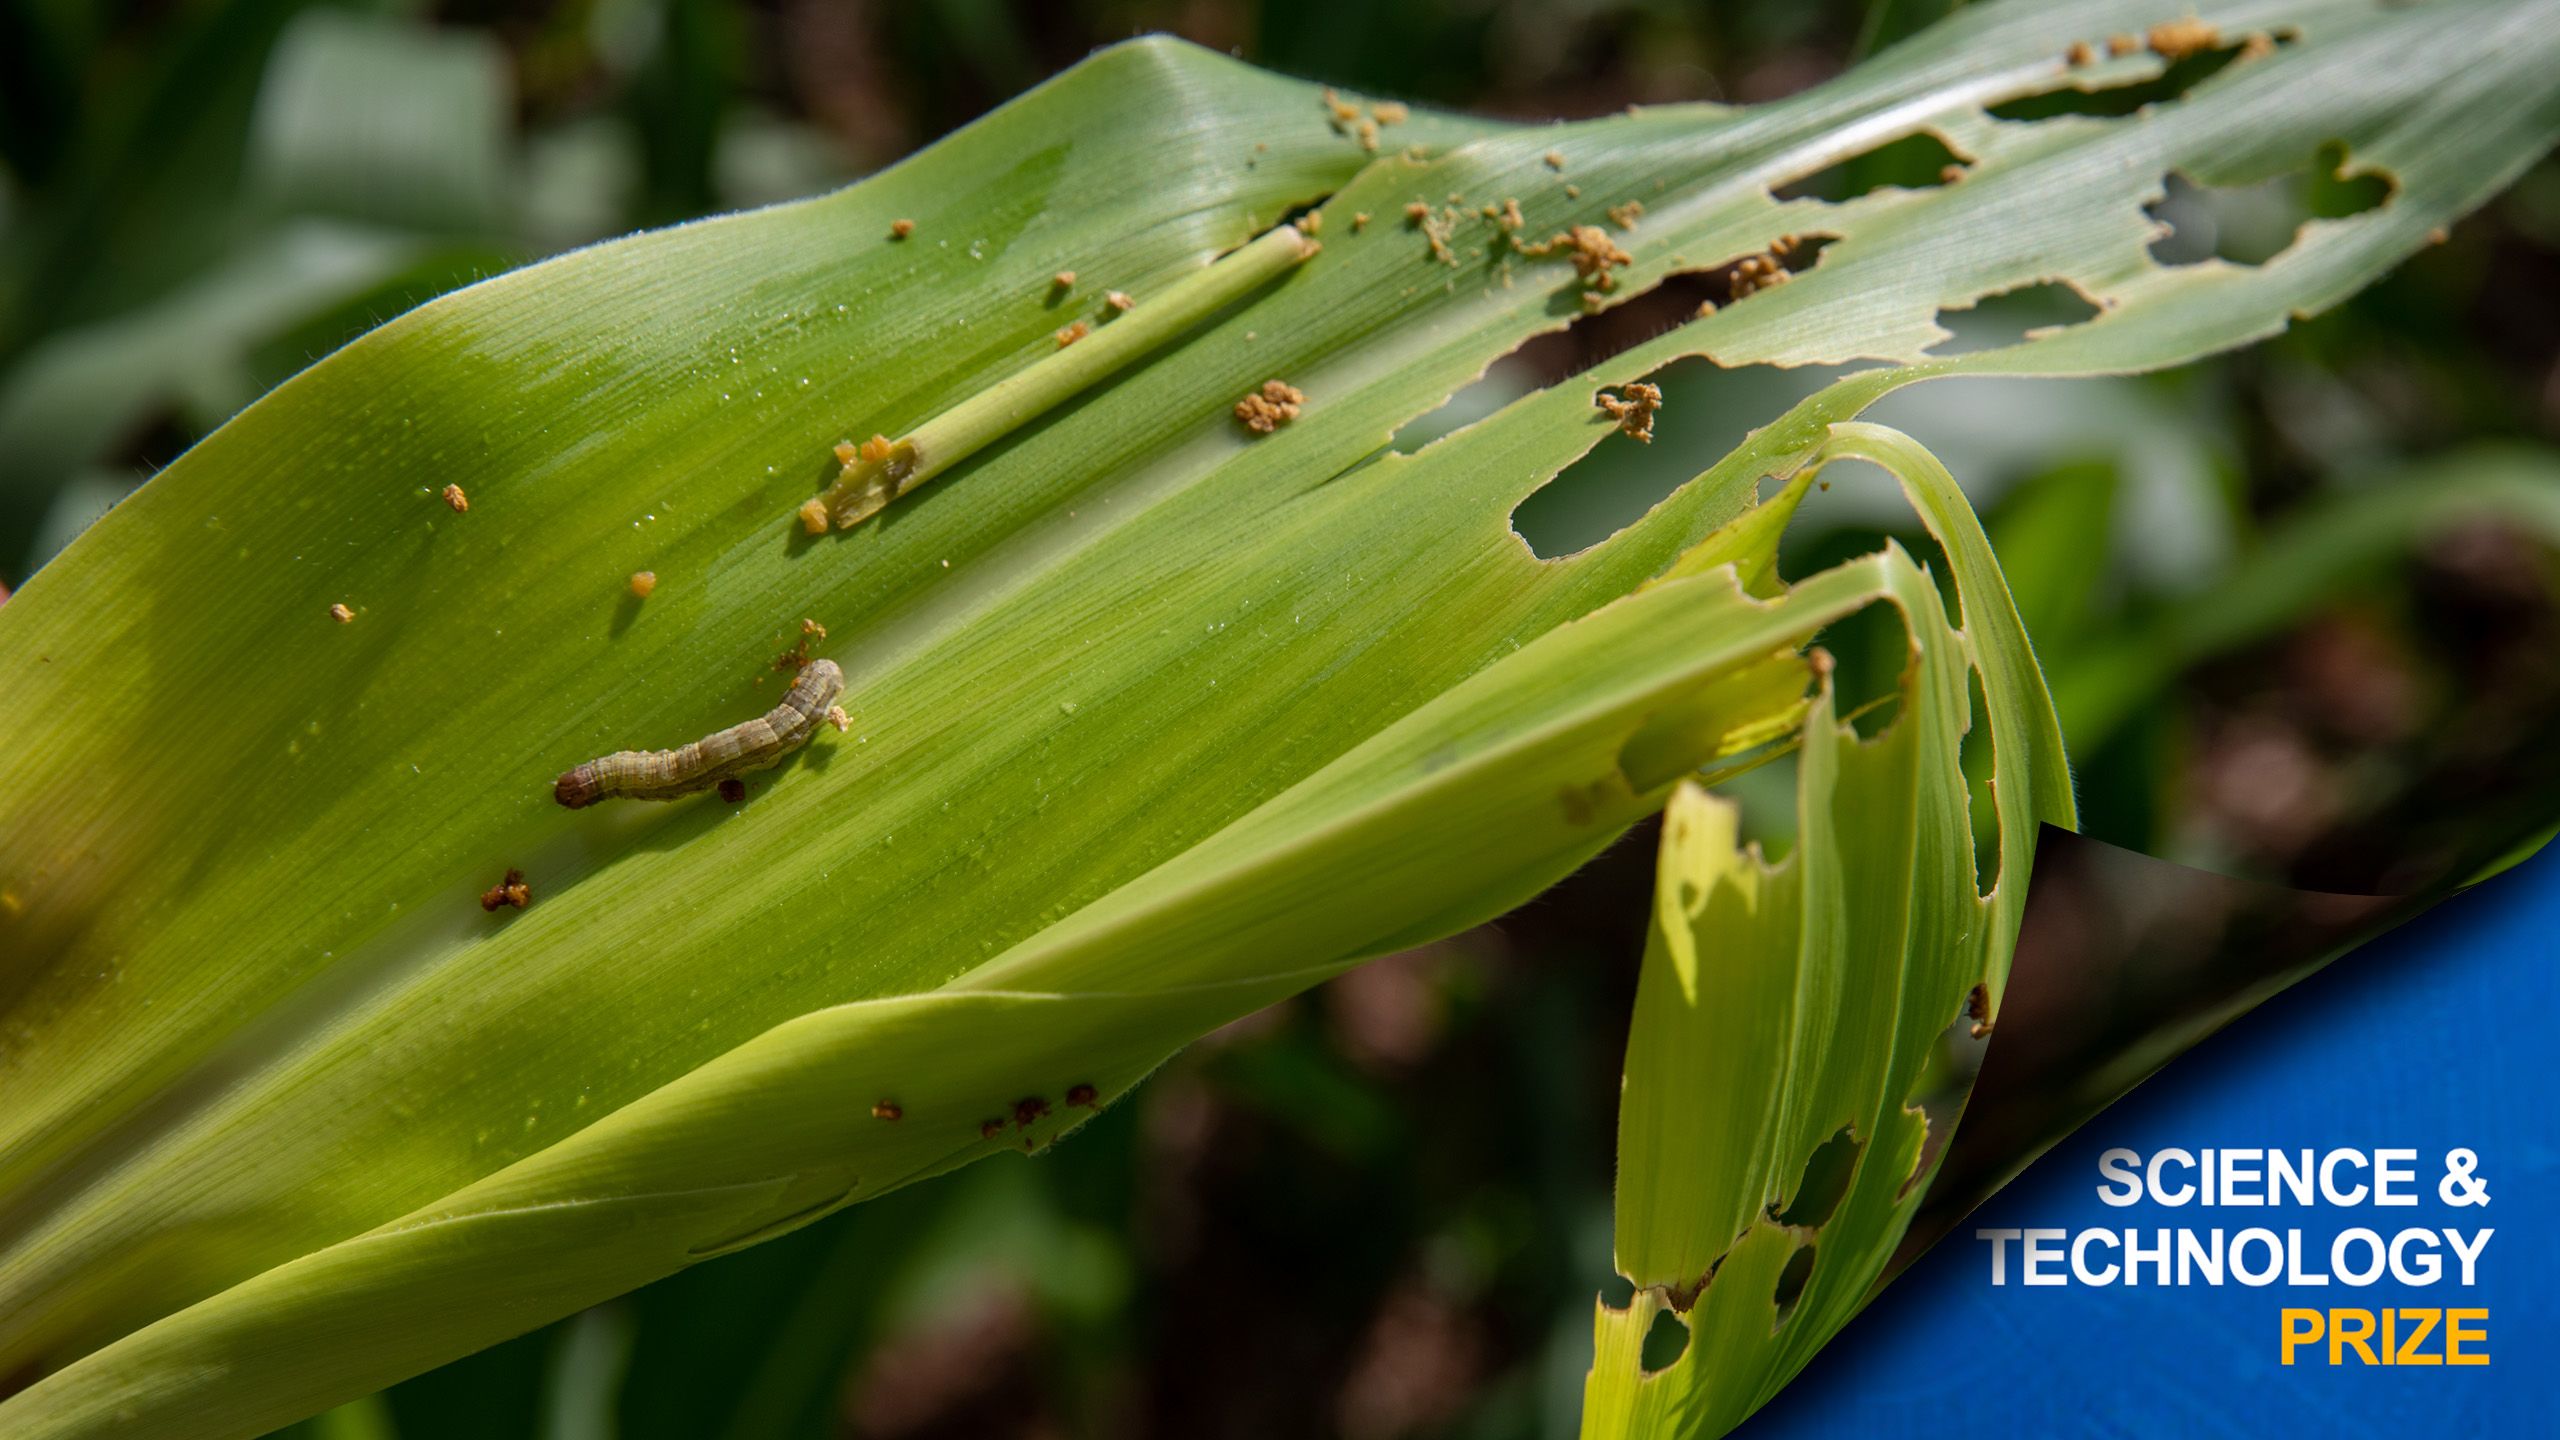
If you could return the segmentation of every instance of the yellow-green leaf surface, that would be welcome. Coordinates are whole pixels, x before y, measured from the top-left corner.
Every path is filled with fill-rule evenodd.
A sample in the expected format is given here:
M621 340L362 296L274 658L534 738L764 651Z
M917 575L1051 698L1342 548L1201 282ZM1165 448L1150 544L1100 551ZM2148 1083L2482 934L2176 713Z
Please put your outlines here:
M1739 844L1736 809L1693 785L1680 789L1665 820L1652 929L1640 979L1620 1112L1616 1263L1638 1289L1628 1308L1599 1304L1585 1435L1722 1435L1775 1392L1865 1302L1919 1203L1961 1096L1960 1084L1933 1082L1945 1030L1994 1026L2023 907L2036 827L2074 823L2070 783L2052 703L1988 544L1950 475L1906 436L1844 424L1816 459L1869 459L1896 474L1949 559L1961 613L1950 618L1933 583L1896 548L1881 557L1886 592L1901 614L1912 651L1890 725L1866 743L1836 717L1828 685L1817 694L1798 752L1797 846L1775 866ZM1992 883L1978 886L1960 742L1973 725L1987 726L1999 850ZM1646 1370L1645 1340L1667 1310L1684 1329L1677 1360Z
M2058 90L2150 84L2158 55L2067 65L2069 41L2183 13L2183 5L1983 6L1802 97L1745 111L1691 105L1548 128L1414 115L1367 150L1315 89L1165 41L1111 50L909 162L835 196L601 245L458 293L382 327L253 406L90 531L0 612L0 1374L46 1376L0 1409L12 1433L197 1433L191 1412L279 1418L502 1336L838 1198L811 1176L861 1177L852 1198L975 1155L1055 1137L1065 1086L1121 1084L1225 1011L1502 909L1606 842L1673 774L1773 725L1771 647L1716 673L1589 643L1606 676L1538 647L1666 569L1879 393L1938 373L2076 373L2167 364L2269 332L2380 272L2503 184L2550 141L2555 6L2204 6L2231 41L2223 70L2137 116L2003 121L1984 107ZM1726 362L1870 359L1602 546L1550 563L1510 533L1510 509L1613 433L1591 393L1706 352ZM843 1007L911 1013L943 1094L873 1123L870 1094L806 1060L835 1130L785 1165L745 1117L698 1132L731 1163L586 1190L576 1142L669 1097ZM1837 235L1810 269L1408 456L1385 441L1524 338L1581 314L1591 287L1559 254L1525 254L1482 208L1514 198L1532 241L1642 201L1604 306L1797 235ZM1334 816L1386 815L1423 837L1426 774L1339 768L1426 714L1452 745L1471 732L1447 698L1533 650L1547 724L1632 727L1650 784L1565 796L1536 764L1490 775L1434 879L1381 889ZM806 616L849 678L852 725L752 783L746 803L557 809L550 778L603 750L672 745L766 709ZM2259 266L2155 264L2143 207L2173 169L2216 183L2307 161L2328 141L2397 177L2393 197ZM914 436L966 414L971 453L863 525L810 538L792 514L836 478L835 441ZM1323 198L1322 252L1117 355L1095 344L1305 203ZM2108 302L2100 319L2006 349L1932 360L1936 309L2056 277ZM1828 205L1770 188L1927 127L1971 159L1961 182ZM1287 848L1292 908L1185 910L1201 874L1256 875ZM1192 925L1177 965L1067 943L1106 924ZM482 1184L555 1239L478 1257ZM1300 419L1255 438L1227 412L1271 378L1307 393ZM1005 1115L1037 1085L1050 1113L993 1140L926 1132L952 1114ZM1055 997L1092 1021L1044 1023L951 994L992 988ZM327 1322L354 1272L378 1285L368 1325ZM486 915L475 899L516 867L533 907ZM1403 215L1418 201L1449 220L1449 261ZM1742 613L1680 582L1656 586L1720 623ZM1009 383L1045 409L969 408ZM302 1326L288 1362L255 1325ZM385 1232L461 1249L431 1263ZM1678 717L1646 730L1628 694Z

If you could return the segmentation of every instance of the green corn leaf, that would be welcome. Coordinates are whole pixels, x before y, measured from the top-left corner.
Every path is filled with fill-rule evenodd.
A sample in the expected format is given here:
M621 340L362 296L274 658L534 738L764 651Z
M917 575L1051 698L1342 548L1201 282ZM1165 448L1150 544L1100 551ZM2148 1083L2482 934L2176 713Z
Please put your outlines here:
M1818 693L1800 739L1796 849L1775 866L1738 845L1738 811L1692 784L1677 793L1665 820L1655 906L1627 1057L1619 1130L1617 1266L1638 1288L1630 1307L1599 1305L1585 1435L1720 1435L1756 1409L1859 1309L1895 1251L1961 1105L1963 1083L1946 1078L1941 1032L1986 1033L1995 1022L2023 907L2036 827L2074 823L2070 780L2051 700L1987 541L1951 476L1909 438L1877 426L1841 425L1814 460L1868 459L1895 474L1948 557L1961 614L1949 617L1930 579L1895 548L1882 555L1880 595L1900 611L1912 650L1891 724L1869 743L1836 718L1828 685ZM1987 725L1999 854L1989 887L1978 886L1960 742L1974 724ZM1676 1361L1646 1365L1647 1338L1667 1312L1681 1328Z
M1944 373L2085 373L2174 363L2271 332L2377 275L2485 198L2549 144L2555 6L2205 7L2235 41L2224 69L2142 115L1999 120L1985 108L2071 88L2149 85L2150 54L2069 66L2072 39L2185 7L2007 3L1973 10L1793 100L1524 128L1421 114L1384 127L1376 153L1315 89L1165 41L1108 51L894 170L814 201L633 237L500 278L422 307L316 366L249 409L98 524L0 610L0 1429L29 1433L244 1433L549 1319L600 1292L1059 1126L1059 1086L1114 1090L1231 1010L1502 908L1571 867L1689 768L1785 719L1759 687L1807 631L1743 654L1705 629L1673 668L1614 634L1608 611L1832 440L1831 428L1892 387ZM1599 445L1594 392L1710 351L1724 363L1866 359L1608 542L1540 560L1504 523L1522 499ZM845 668L850 732L757 779L745 805L633 803L570 814L547 795L568 766L622 746L669 746L764 710L782 685L766 662L804 641ZM1683 272L1726 269L1786 236L1838 235L1799 273L1407 456L1379 448L1518 342ZM2172 169L2223 184L2340 142L2399 186L2387 204L2331 221L2263 265L2162 266L2141 208ZM1472 828L1396 892L1362 887L1385 853L1424 854L1427 777L1388 764L1391 736L1427 757L1475 737L1451 698L1475 683L1546 719L1541 736L1464 797ZM793 512L837 478L837 439L958 437L967 452L860 525L802 535ZM1937 310L2042 278L2108 302L2100 319L2001 349L1933 359ZM1925 127L1971 157L1957 183L1830 204L1769 189ZM970 1118L955 1149L919 1111L871 1121L865 1054L908 1056ZM1625 249L1605 291L1558 253L1529 254L1481 207L1516 198L1532 246L1587 223ZM1263 275L1244 259L1255 236L1323 200L1322 253ZM1696 562L1632 602L1743 626ZM1307 395L1305 413L1268 437L1245 431L1229 407L1279 378ZM1608 752L1625 792L1563 794L1545 767ZM1195 324L1142 327L1149 306L1190 283L1225 286ZM748 1121L740 1085L821 1106L773 1134ZM1053 1108L1021 1135L978 1140L975 1123L1038 1091ZM521 868L534 903L485 915L474 901ZM1765 590L1766 552L1723 536L1721 559ZM1166 926L1162 964L1105 942Z

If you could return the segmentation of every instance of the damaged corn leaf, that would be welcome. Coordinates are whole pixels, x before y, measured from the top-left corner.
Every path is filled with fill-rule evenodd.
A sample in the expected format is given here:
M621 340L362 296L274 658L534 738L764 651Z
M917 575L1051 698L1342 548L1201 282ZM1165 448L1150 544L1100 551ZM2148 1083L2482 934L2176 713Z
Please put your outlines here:
M1652 926L1631 1028L1620 1114L1616 1265L1638 1288L1628 1308L1599 1304L1584 1435L1721 1436L1768 1399L1865 1303L1917 1208L1971 1080L1959 1039L1980 1041L1995 1025L2021 915L2037 825L2074 823L2070 784L2051 700L1989 546L1951 477L1909 438L1874 426L1843 425L1815 459L1866 458L1895 473L1948 557L1961 614L1949 617L1934 583L1896 548L1879 557L1885 596L1900 613L1912 651L1889 725L1861 743L1823 684L1800 736L1795 850L1774 866L1739 843L1737 810L1692 783L1675 794L1664 822ZM1999 861L1989 889L1978 888L1960 743L1971 726L1988 725ZM1647 1338L1664 1322L1681 1327L1677 1360L1646 1365Z
M997 1152L1044 1148L1135 1083L1181 1041L1335 973L1359 958L1484 919L1542 888L1647 812L1694 767L1793 728L1802 715L1809 668L1796 651L1816 631L1875 598L1880 567L1868 561L1810 580L1776 605L1745 598L1727 571L1652 588L1562 626L1464 682L1177 859L932 993L828 1007L784 1024L544 1150L392 1223L294 1259L81 1360L11 1401L12 1434L249 1434L441 1360L539 1314L567 1312L921 1177Z
M2554 131L2555 6L2300 2L2200 8L2227 33L2213 75L2133 116L2003 120L1990 108L2050 94L2157 85L2161 54L2072 64L2069 43L2186 5L1983 5L1801 97L1745 110L1690 105L1537 129L1423 114L1346 124L1318 91L1170 41L1110 50L910 161L832 196L597 246L457 293L383 326L257 403L114 511L0 611L0 1374L36 1383L0 1406L0 1430L78 1434L120 1404L168 1429L186 1406L250 1405L247 1351L205 1348L272 1304L309 1323L359 1271L382 1287L290 1362L317 1400L535 1324L669 1256L772 1232L829 1198L788 1174L710 1164L747 1126L702 1129L695 1186L509 1194L510 1210L451 1209L502 1174L566 1177L571 1142L808 1017L871 1004L923 1005L1163 874L1443 697L1665 572L1880 393L1939 373L2067 373L2164 365L2271 332L2387 269L2529 164ZM1603 545L1541 563L1504 523L1521 500L1618 430L1592 403L1685 353L1733 362L1869 359ZM744 802L559 809L552 777L600 753L671 745L767 710L788 682L768 661L823 657L844 669L849 726L750 782ZM1003 1135L927 1156L897 1095L839 1094L852 1196L1055 1131L1069 1089L1182 1043L1208 1016L1169 1009L1075 1041L1094 1073L1047 1073L949 1020L935 1056L973 1050ZM2257 266L2154 261L2146 212L2172 171L2212 185L2312 159L2333 141L2391 193ZM1722 308L1407 457L1380 446L1522 340L1696 270L1733 276ZM1372 894L1344 945L1272 939L1307 984L1360 953L1436 933L1531 893L1634 812L1577 791L1592 830L1581 853L1475 852L1431 895ZM1097 362L1077 352L1315 201L1320 250ZM1930 359L1937 310L2052 278L2101 300L2098 319L2002 349ZM1772 188L1925 128L1967 157L1960 180L1828 205ZM812 536L802 513L874 445L890 459L941 418L969 452L872 514L858 497ZM1725 742L1687 702L1627 754L1660 778ZM551 1248L607 1258L469 1269L479 1237L511 1223L558 1226ZM1204 938L1192 984L1277 994L1261 950ZM1563 794L1495 783L1487 832L1568 804ZM1142 992L1107 955L1041 993ZM1766 554L1729 538L1727 561L1765 590ZM1323 875L1335 826L1286 839Z

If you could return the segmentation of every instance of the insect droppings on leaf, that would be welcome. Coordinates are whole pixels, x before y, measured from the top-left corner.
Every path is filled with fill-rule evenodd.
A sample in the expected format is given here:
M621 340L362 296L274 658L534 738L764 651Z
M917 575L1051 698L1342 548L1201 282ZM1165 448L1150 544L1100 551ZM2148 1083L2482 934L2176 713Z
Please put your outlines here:
M733 805L741 803L746 796L746 787L744 781L735 777L722 779L716 788L720 799L726 803Z
M1543 157L1545 163L1551 170L1561 173L1565 165L1565 158L1561 151L1556 149L1549 149Z
M631 594L637 598L646 599L652 594L657 584L657 578L653 571L642 570L634 573L629 577L628 585Z
M461 485L449 483L441 492L443 501L456 513L466 513L470 507L467 496Z
M1605 389L1595 394L1594 404L1616 421L1621 433L1648 445L1653 437L1653 421L1661 406L1662 395L1659 387L1643 382L1633 382L1622 387L1623 398Z
M1097 1088L1090 1084L1079 1084L1070 1088L1066 1094L1066 1103L1071 1106L1084 1107L1095 1107L1097 1099Z
M1106 292L1105 303L1112 311L1124 313L1134 308L1134 299L1126 292L1115 290Z
M484 911L493 913L502 908L526 909L530 905L530 890L520 869L509 868L502 881L483 892L479 903Z
M830 519L822 499L812 498L801 506L796 512L805 533L813 536L826 534L830 526Z
M893 1122L901 1119L903 1115L902 1107L893 1099L884 1098L876 1102L871 1108L871 1114L876 1119Z
M1631 199L1618 206L1608 207L1605 212L1612 223L1622 230L1633 231L1639 220L1646 211L1642 201Z
M2096 52L2086 40L2076 40L2065 50L2065 65L2076 68L2088 66L2096 61Z
M1794 277L1785 262L1802 244L1801 236L1787 235L1774 239L1763 253L1743 257L1727 270L1726 276L1730 299L1737 301L1763 290L1787 283Z
M1614 242L1605 231L1596 226L1577 224L1537 245L1517 245L1519 252L1525 256L1542 257L1561 252L1569 259L1582 283L1592 290L1604 294L1616 288L1615 268L1633 264L1633 257Z
M1418 217L1417 222L1435 259L1454 269L1458 263L1456 256L1448 242L1455 224L1462 214L1455 207L1458 202L1453 196L1452 206L1435 216L1426 205L1408 205L1408 217Z
M2127 33L2119 33L2107 37L2106 50L2110 57L2119 58L2133 54L2142 49L2142 42L2134 35Z
M1004 1120L1000 1117L983 1120L979 1128L982 1140L991 1140L1000 1136L1004 1128Z
M2218 27L2191 14L2181 18L2156 24L2147 32L2147 47L2164 59L2174 63L2215 48L2222 42Z
M849 716L841 705L829 706L825 717L827 721L839 734L846 733L849 729L850 721Z
M910 237L916 228L913 219L899 218L892 221L890 228L890 235L893 240L902 241Z
M1248 430L1261 435L1271 434L1281 425L1299 417L1306 398L1301 391L1277 378L1265 382L1259 389L1236 402L1233 414Z
M812 643L826 639L827 629L813 619L804 618L800 626L799 638L792 647L775 658L772 668L781 673L796 674L810 662L809 650Z
M1049 1103L1043 1097L1031 1096L1017 1101L1013 1108L1013 1119L1016 1129L1027 1128L1050 1113Z
M351 623L355 616L353 612L345 603L333 603L329 608L328 612L332 619L341 624Z
M1051 284L1054 289L1061 292L1071 290L1077 282L1077 273L1072 270L1062 270L1052 275Z
M1054 337L1057 347L1063 349L1090 335L1091 330L1089 323L1083 320L1078 320L1058 330Z

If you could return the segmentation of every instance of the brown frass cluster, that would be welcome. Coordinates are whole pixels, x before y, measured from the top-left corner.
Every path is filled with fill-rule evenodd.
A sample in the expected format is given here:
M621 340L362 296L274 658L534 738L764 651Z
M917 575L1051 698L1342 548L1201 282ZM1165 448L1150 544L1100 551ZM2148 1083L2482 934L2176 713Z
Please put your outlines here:
M1267 381L1255 392L1238 401L1234 407L1234 415L1249 431L1265 435L1272 433L1281 425L1299 417L1306 398L1297 388L1277 379Z
M509 868L502 881L486 890L479 899L484 913L510 907L520 910L530 907L530 892L521 870Z
M1733 265L1727 275L1731 300L1740 300L1760 291L1786 283L1793 277L1785 262L1800 244L1796 236L1782 236L1772 242L1765 253L1744 257Z
M2163 22L2150 28L2146 37L2148 49L2172 63L2215 48L2221 43L2220 32L2215 25L2190 15L2177 20Z
M1620 388L1620 395L1603 390L1594 395L1594 405L1615 420L1621 433L1648 445L1653 437L1653 421L1661 407L1662 395L1658 386L1643 382L1632 382Z
M1614 290L1616 283L1613 269L1633 264L1633 257L1621 247L1601 227L1576 224L1566 233L1555 236L1543 246L1525 249L1523 253L1544 254L1562 251L1571 262L1577 274L1589 288L1604 293Z

